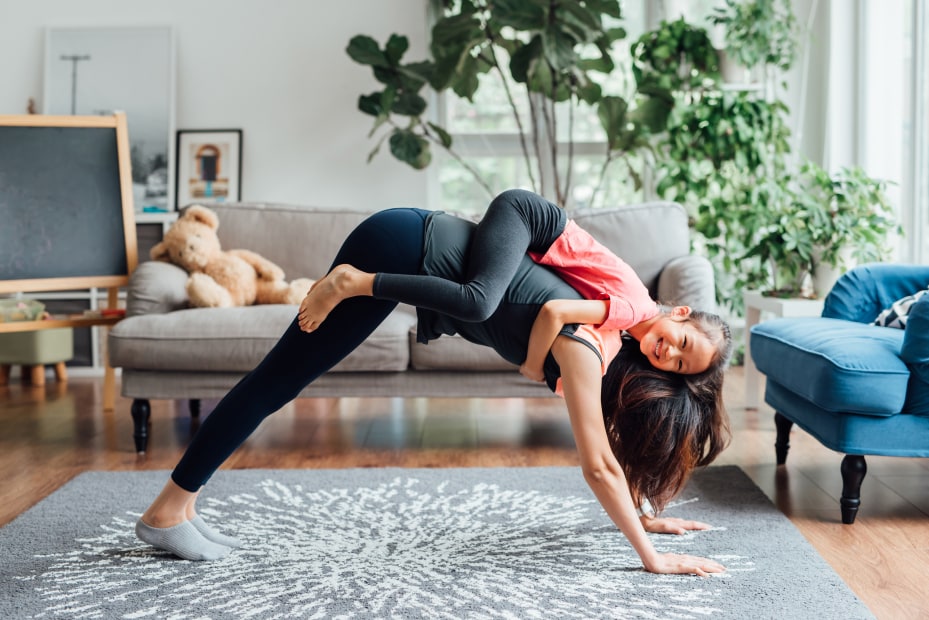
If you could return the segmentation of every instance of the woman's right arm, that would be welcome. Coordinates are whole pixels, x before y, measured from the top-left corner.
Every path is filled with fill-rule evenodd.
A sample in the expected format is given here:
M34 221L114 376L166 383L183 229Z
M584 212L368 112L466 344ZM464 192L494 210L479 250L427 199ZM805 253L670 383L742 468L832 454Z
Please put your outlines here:
M610 303L602 300L577 300L557 299L546 302L542 307L531 329L526 359L520 369L521 374L535 381L544 381L543 373L544 361L557 337L564 325L573 323L590 324L600 324L607 318Z

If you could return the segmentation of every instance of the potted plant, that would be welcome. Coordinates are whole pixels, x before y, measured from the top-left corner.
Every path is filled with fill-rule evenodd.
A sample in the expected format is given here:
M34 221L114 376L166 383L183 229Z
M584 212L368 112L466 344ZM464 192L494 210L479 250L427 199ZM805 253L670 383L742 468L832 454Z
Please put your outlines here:
M860 167L844 168L832 175L812 162L806 162L795 175L786 174L776 183L784 189L781 199L775 204L764 230L747 256L754 256L770 263L772 279L768 292L772 294L809 295L823 297L829 292L841 273L858 263L886 260L889 256L888 237L903 232L886 194L887 182L869 177Z
M807 163L802 167L800 192L807 203L813 237L810 269L816 295L825 296L841 273L858 263L886 260L890 254L888 239L892 234L902 235L902 228L886 194L887 181L869 177L861 167L844 168L832 175L813 163Z
M710 18L713 23L724 27L725 31L723 52L728 60L733 60L747 70L750 76L751 70L760 65L771 66L785 71L790 68L796 58L797 53L798 25L789 0L726 0L724 6L718 6Z
M718 302L737 314L741 312L741 290L769 287L770 276L767 264L759 258L748 254L769 220L771 205L783 200L781 187L777 183L786 167L789 148L785 106L777 101L767 101L747 92L709 90L690 94L689 101L676 106L659 149L660 156L656 168L657 194L665 199L680 202L689 212L695 239L713 263L718 287Z
M718 76L718 57L706 31L702 28L692 25L681 18L675 21L662 21L657 29L643 34L631 48L633 59L633 74L640 88L656 87L669 91L688 90L712 85Z

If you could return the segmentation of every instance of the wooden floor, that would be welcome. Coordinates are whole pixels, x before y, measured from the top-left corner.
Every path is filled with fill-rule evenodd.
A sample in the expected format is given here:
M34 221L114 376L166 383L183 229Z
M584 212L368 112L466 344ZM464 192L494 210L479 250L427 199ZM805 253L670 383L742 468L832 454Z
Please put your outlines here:
M862 509L854 526L841 525L838 501L841 487L839 467L842 456L827 450L801 431L794 430L787 467L775 467L773 412L764 405L759 411L744 410L742 368L733 368L727 381L726 396L734 431L732 446L716 462L739 465L791 520L879 619L929 618L926 578L929 574L929 459L868 458L869 471L862 488ZM231 468L433 467L577 465L564 405L560 399L348 399L300 399L268 419L226 465ZM171 469L195 429L182 402L154 401L149 455L137 458L133 448L129 400L118 398L116 413L102 412L102 379L73 378L64 386L51 379L44 388L25 387L16 382L0 390L0 527L81 472L91 470ZM212 404L204 403L204 415Z

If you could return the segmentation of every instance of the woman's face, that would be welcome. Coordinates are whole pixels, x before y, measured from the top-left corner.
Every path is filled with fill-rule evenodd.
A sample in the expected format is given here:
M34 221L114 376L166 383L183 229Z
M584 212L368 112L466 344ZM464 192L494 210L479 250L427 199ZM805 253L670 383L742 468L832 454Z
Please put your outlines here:
M683 374L698 374L708 369L715 354L715 348L706 335L686 318L690 313L690 308L678 307L673 310L671 314L659 316L640 340L640 350L654 367L663 370Z

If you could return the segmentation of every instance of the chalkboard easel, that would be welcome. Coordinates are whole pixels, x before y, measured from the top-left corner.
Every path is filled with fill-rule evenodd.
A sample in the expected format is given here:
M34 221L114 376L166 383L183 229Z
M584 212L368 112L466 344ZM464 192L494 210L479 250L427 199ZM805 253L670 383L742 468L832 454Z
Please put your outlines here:
M0 293L25 293L107 288L107 308L116 309L118 288L126 285L137 264L137 252L128 132L125 113L117 113L111 116L0 115ZM88 317L0 323L0 333L27 331L65 327L109 326L117 322L119 317ZM107 359L104 389L104 409L113 409L115 404L115 376Z

